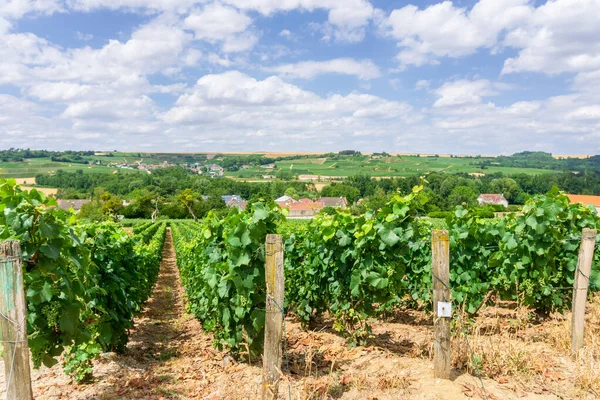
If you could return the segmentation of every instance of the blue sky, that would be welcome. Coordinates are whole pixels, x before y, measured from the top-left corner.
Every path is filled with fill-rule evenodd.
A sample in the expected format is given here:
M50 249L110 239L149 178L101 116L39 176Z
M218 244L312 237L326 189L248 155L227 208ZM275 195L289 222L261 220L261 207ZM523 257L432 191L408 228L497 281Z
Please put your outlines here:
M0 148L19 147L59 149L106 149L160 151L335 151L348 148L371 151L471 154L506 154L524 150L541 150L561 154L600 154L600 0L481 0L477 1L287 0L7 0L0 4Z

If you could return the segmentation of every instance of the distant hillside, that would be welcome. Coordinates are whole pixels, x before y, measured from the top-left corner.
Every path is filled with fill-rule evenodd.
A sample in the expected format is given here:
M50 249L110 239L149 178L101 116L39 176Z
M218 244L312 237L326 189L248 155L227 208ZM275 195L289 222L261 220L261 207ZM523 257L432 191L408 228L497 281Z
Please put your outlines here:
M593 171L600 172L600 156L596 155L588 158L555 158L552 154L544 152L537 152L523 151L525 152L516 153L510 156L499 156L493 159L482 160L479 165L483 167L498 166L516 168L532 168L552 170L567 170L577 172Z

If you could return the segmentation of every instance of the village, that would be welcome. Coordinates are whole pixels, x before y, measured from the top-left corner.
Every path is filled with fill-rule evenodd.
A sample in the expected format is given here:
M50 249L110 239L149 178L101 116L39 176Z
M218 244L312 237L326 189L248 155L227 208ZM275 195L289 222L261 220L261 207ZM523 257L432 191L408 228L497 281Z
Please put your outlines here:
M346 197L319 197L318 199L302 198L295 199L287 195L283 195L273 201L281 208L287 210L287 218L292 219L312 219L325 209L330 208L344 210L351 206ZM572 204L581 204L595 208L598 213L600 213L600 196L572 194L566 194ZM498 205L508 209L509 203L502 194L481 194L477 199L479 206L490 205ZM58 207L64 210L72 210L78 213L84 205L90 203L92 200L84 199L58 199ZM245 210L249 202L238 195L224 195L220 197L227 207L231 208L235 207L241 210ZM506 212L496 212L495 217L502 217ZM123 206L127 206L131 204L123 199ZM201 199L206 200L211 196L203 195ZM361 203L360 199L357 203Z
M143 162L143 159L131 163L124 159L123 162L112 162L107 164L106 166L112 168L135 170L141 171L145 171L150 174L154 170L178 166L185 168L197 174L206 174L214 178L223 177L224 173L224 168L216 164L205 164L200 162L187 164L186 163L180 164L171 163L167 161L164 161L160 163L148 164ZM102 165L102 161L97 161L93 164Z

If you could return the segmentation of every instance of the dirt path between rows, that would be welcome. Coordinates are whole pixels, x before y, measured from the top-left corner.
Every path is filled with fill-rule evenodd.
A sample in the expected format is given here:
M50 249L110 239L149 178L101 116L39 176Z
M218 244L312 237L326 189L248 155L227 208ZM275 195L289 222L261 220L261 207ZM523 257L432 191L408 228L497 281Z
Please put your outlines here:
M162 399L229 399L231 390L239 376L235 371L241 367L225 354L212 348L212 337L204 333L198 321L185 312L185 294L180 283L171 233L168 229L165 243L159 277L152 297L147 303L142 315L136 319L125 354L105 353L94 364L94 381L89 384L76 385L63 373L61 365L32 372L35 399L56 400L60 399L89 400L121 399L125 400ZM260 367L242 364L241 368L249 372L242 378L253 379L256 372L260 378ZM260 382L256 381L254 392L242 387L245 393L244 398L256 397Z
M425 399L437 400L478 399L596 399L593 394L576 393L570 382L572 365L552 346L539 342L521 342L529 364L552 356L547 367L533 380L526 382L514 377L480 380L469 374L454 369L451 381L435 379L430 358L432 338L431 319L421 312L407 310L401 312L390 321L373 321L373 338L368 347L349 348L345 340L331 329L331 320L311 330L305 331L291 318L286 319L287 345L283 368L285 373L280 385L279 399L309 400L326 399L360 400ZM83 385L74 384L63 372L61 365L32 372L35 399L61 400L156 399L252 400L260 398L261 378L260 359L251 364L236 362L228 354L213 347L213 336L204 332L199 322L185 311L185 295L180 283L170 229L166 237L159 277L153 296L148 302L141 316L136 319L125 354L106 353L94 363L94 382ZM0 387L4 386L3 372L0 370ZM498 337L495 344L501 344L505 337ZM480 388L483 383L485 394ZM459 351L454 344L453 351Z

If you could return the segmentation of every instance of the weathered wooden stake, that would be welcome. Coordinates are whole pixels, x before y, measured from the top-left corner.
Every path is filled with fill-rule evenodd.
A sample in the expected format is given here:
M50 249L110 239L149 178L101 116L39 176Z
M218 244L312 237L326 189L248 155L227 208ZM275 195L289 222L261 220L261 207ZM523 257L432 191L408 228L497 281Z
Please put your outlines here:
M451 302L451 293L449 287L449 238L448 231L444 230L434 230L432 233L432 258L433 292L434 330L434 378L450 379L451 361L450 318L438 315L438 302Z
M577 270L575 271L573 297L572 306L572 355L575 357L580 349L584 346L584 337L585 309L592 263L593 262L597 231L594 229L583 229L578 259Z
M266 239L266 285L267 289L265 331L264 346L263 369L263 384L262 399L266 400L277 399L278 383L280 378L282 361L282 339L284 292L284 258L281 235L269 234Z
M7 400L28 400L33 399L30 371L29 354L27 339L27 331L26 310L20 245L18 241L12 240L0 243L0 321L3 344Z

